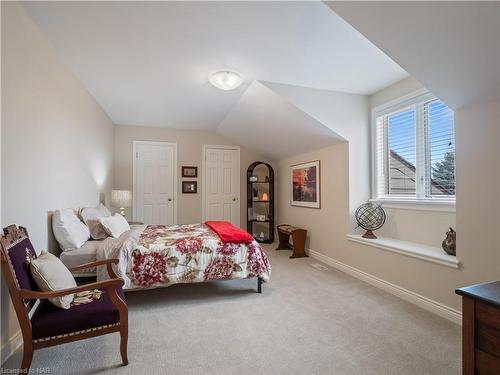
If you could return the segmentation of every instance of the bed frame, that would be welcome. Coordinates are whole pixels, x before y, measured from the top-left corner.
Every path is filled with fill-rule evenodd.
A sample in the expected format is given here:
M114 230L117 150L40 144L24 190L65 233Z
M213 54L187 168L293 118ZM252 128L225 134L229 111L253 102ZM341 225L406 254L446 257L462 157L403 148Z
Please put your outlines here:
M75 279L78 285L85 284L96 281L96 277L75 277ZM263 281L259 276L257 279L257 293L261 294L262 292L262 287ZM132 289L130 290L124 289L124 292L128 292L139 291L143 289L138 288L140 289Z

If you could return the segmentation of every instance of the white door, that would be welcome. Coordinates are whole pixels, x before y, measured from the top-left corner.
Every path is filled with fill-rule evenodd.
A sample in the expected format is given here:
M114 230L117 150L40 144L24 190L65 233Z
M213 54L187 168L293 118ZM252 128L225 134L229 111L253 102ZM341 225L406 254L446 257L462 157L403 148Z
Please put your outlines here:
M177 154L177 145L172 143L158 142L146 142L136 141L134 144L134 201L133 214L134 220L143 222L146 224L176 224L176 184Z
M214 146L204 146L204 178L203 189L204 195L204 220L221 220L228 221L237 226L240 226L240 172L239 149L235 148L226 148Z

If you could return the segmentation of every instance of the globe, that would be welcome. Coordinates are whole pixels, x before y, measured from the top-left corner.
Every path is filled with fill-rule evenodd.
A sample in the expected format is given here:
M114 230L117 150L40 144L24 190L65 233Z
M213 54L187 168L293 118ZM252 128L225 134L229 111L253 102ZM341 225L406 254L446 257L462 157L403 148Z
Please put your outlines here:
M384 225L386 218L385 212L381 206L372 202L368 202L359 206L355 213L355 218L357 222L358 226L366 230L365 234L361 237L373 239L377 237L373 233L373 231L379 229Z

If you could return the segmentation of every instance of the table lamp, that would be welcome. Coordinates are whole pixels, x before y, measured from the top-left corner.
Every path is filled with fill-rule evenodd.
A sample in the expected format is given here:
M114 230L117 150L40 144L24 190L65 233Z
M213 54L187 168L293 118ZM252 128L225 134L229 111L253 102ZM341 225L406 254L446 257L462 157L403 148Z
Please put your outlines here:
M125 217L125 208L127 207L131 207L132 203L132 192L128 190L112 190L111 195L111 206L116 207L120 209L120 214Z

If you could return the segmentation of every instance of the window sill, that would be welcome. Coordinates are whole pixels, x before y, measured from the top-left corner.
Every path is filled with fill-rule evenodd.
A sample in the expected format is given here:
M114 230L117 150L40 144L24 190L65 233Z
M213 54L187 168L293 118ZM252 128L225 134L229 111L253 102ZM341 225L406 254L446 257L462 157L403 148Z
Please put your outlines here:
M383 204L383 208L398 209L429 211L452 212L456 212L456 201L452 200L438 199L423 199L401 198L393 198L385 197L383 198L370 199L370 202L378 203L379 204Z
M443 250L439 248L396 239L388 238L366 239L360 235L354 234L348 234L346 238L350 241L374 247L407 256L412 257L434 263L453 268L458 269L460 265L460 261L457 257L446 254Z

